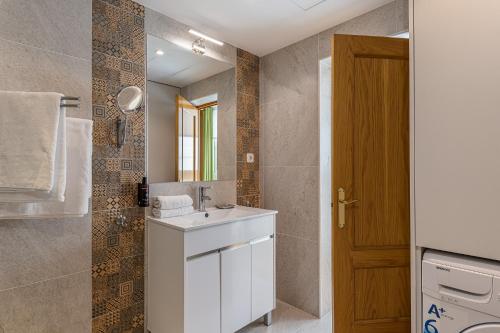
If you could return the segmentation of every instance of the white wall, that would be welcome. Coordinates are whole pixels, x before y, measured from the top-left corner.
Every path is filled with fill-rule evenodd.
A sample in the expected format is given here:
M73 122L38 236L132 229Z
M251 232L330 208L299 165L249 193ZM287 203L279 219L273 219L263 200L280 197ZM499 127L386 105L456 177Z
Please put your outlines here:
M332 238L332 216L331 212L332 192L332 116L331 108L332 96L332 72L331 57L320 60L320 113L319 117L320 143L320 291L320 316L324 315L331 309L332 303L332 258L331 254Z

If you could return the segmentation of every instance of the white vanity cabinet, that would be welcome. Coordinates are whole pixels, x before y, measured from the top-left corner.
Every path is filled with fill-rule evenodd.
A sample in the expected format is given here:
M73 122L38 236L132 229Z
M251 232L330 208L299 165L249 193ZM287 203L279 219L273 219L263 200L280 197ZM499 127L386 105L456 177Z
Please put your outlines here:
M270 313L275 307L275 211L243 207L237 207L232 210L209 210L209 216L205 217L205 213L198 213L182 217L162 219L148 218L147 229L147 324L151 333L232 333L265 315Z

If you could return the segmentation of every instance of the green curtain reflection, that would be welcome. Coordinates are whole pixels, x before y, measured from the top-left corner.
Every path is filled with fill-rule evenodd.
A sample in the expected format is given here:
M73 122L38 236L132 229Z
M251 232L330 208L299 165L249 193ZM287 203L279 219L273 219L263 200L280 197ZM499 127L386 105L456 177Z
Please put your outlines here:
M201 118L202 124L202 145L203 150L202 171L204 181L209 181L216 180L217 168L217 154L216 137L216 133L214 133L214 108L210 107L203 109Z

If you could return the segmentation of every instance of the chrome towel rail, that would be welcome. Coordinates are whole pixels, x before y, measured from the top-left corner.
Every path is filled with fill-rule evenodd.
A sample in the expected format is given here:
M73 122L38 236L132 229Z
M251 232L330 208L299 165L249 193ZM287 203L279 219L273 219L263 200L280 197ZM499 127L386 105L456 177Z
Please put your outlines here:
M67 96L63 96L62 98L61 96L61 101L60 105L61 107L76 108L80 106L80 97ZM69 101L76 101L73 103L66 103Z

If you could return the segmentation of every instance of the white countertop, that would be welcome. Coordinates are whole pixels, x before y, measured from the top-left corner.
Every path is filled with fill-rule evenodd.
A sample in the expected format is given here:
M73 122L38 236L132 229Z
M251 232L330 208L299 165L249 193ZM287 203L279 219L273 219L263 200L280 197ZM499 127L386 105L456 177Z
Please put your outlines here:
M207 208L208 217L205 217L205 213L197 211L192 214L182 216L167 218L156 218L152 216L147 217L150 221L161 224L171 228L186 232L202 228L210 227L222 224L259 217L269 215L277 214L278 212L274 210L267 210L258 208L254 208L242 206L236 206L235 208L227 209Z

